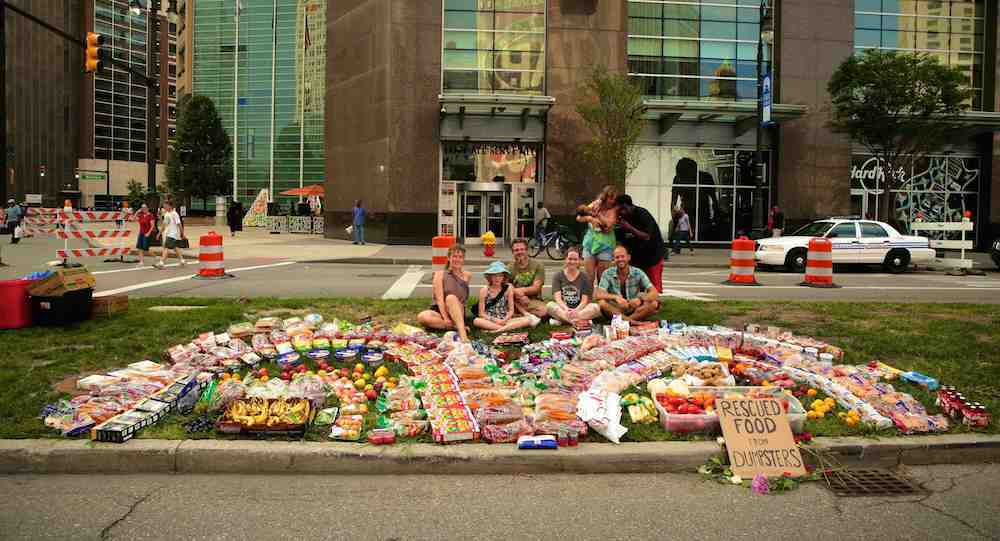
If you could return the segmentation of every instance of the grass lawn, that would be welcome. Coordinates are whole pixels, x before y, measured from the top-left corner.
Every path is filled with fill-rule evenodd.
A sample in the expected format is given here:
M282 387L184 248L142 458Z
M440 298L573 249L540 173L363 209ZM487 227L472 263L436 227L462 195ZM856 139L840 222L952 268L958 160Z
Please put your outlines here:
M61 437L44 426L37 416L42 406L61 397L55 386L76 375L107 371L143 359L160 360L165 348L190 340L201 332L222 330L232 323L272 315L289 315L311 311L351 321L370 315L390 325L400 321L412 322L417 311L426 307L426 300L385 301L366 299L254 299L249 301L161 298L157 299L130 299L130 312L111 319L92 320L68 329L36 328L0 332L3 359L0 368L0 438ZM1000 405L1000 307L993 305L936 304L723 302L713 303L667 300L659 317L691 324L720 324L737 327L749 322L781 326L796 333L821 338L845 349L848 364L859 364L877 359L904 370L917 370L958 388L966 397L983 403L994 413ZM850 429L831 418L807 422L807 429L818 435L871 434L860 427ZM185 438L182 419L175 416L141 432L139 437ZM674 436L655 425L630 426L624 442L691 438ZM933 397L914 386L898 382L897 387L920 398L926 405L933 406ZM160 305L189 305L203 307L192 311L155 312L148 309ZM544 324L531 331L533 341L547 336L550 328ZM999 433L998 423L992 423L987 432ZM324 434L316 431L309 439L325 439Z

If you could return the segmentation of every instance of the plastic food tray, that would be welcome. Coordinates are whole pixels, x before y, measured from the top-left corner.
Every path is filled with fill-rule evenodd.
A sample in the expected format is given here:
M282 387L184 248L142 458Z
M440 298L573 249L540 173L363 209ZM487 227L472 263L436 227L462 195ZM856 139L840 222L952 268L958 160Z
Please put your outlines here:
M718 416L714 414L676 414L668 413L659 402L654 400L654 404L658 412L661 425L665 430L676 433L716 433L720 431L720 426ZM806 418L805 409L797 398L777 387L692 387L688 390L692 393L712 392L717 399L730 392L740 392L745 393L750 391L763 392L788 401L789 405L787 416L793 433L799 433L803 431Z

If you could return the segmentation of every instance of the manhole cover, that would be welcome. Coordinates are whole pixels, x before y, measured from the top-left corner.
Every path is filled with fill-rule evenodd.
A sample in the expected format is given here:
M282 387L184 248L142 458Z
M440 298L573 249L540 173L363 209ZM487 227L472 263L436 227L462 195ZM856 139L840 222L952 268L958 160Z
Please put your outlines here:
M829 488L835 495L843 497L889 496L924 494L924 490L907 479L889 471L877 469L863 469L861 470L849 470L832 472L824 476Z
M393 278L398 275L392 274L361 274L356 276L359 278Z

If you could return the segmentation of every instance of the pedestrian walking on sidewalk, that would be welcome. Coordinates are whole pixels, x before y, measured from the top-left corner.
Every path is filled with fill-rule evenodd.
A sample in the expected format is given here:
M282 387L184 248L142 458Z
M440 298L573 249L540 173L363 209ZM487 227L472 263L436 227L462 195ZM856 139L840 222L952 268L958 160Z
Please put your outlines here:
M676 224L673 241L673 253L677 254L681 254L680 243L684 241L691 254L694 250L691 246L691 238L692 234L691 229L690 220L684 208L681 207L676 210L675 217Z
M186 238L184 231L184 227L180 217L170 201L163 202L163 226L161 230L163 241L163 246L159 263L155 266L158 268L164 268L166 256L168 250L174 250L181 266L187 266L180 248L181 241Z
M232 237L235 237L238 231L242 231L243 209L241 202L234 198L233 201L227 210L227 223L230 229Z
M135 218L139 225L139 229L136 247L139 254L139 266L144 265L144 256L148 254L154 233L156 218L149 210L147 204L142 204L137 213Z
M17 234L17 230L20 224L22 215L21 207L17 205L14 199L9 199L7 203L8 205L4 213L6 226L11 235L11 244L17 244L20 239Z
M771 222L770 227L772 231L772 237L775 238L781 237L784 229L785 216L779 207L780 206L774 205L771 211L770 222Z
M365 245L364 234L364 225L367 212L362 203L362 200L357 200L353 209L353 219L352 224L353 232L353 244L360 245Z

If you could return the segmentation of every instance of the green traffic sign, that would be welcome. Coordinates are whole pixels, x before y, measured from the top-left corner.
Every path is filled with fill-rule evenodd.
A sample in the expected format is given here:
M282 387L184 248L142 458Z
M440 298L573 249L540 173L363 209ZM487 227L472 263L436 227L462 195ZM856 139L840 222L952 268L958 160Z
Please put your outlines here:
M80 173L80 180L89 181L98 180L102 180L100 181L106 180L106 173Z

